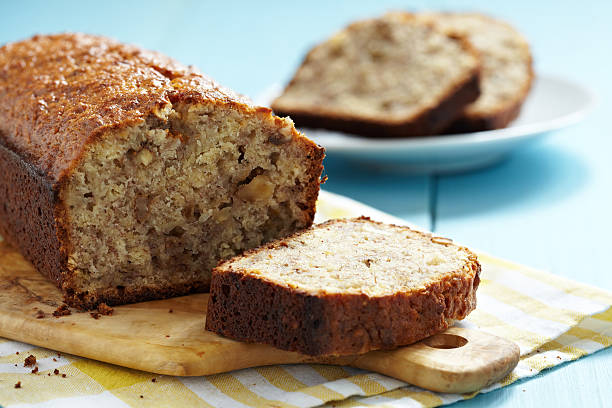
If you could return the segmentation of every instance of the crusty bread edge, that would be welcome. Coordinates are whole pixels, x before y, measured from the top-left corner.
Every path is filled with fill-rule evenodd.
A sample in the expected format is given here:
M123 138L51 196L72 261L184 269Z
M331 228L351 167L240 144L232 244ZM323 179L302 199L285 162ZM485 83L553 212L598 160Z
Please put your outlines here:
M465 107L476 100L480 94L480 63L478 62L465 76L462 80L458 81L439 102L426 106L418 113L409 118L398 120L372 120L361 118L356 115L337 115L326 112L324 108L310 109L290 109L282 104L279 97L272 102L271 107L278 116L290 116L299 128L320 128L339 131L368 137L381 138L393 138L423 136L428 136L438 134L463 113ZM462 48L472 55L477 61L481 60L479 54L465 37L441 32L445 35L459 42ZM400 15L409 20L418 20L415 14L396 12L393 14ZM435 24L419 20L433 30L440 31ZM300 67L306 63L316 47L308 52ZM296 79L295 75L284 89L288 89ZM356 22L349 25L346 29L358 26L361 22Z
M522 34L513 26L507 22L483 13L468 13L478 18L495 21L498 24L504 25L512 30L522 39L528 55L528 78L521 90L514 99L512 103L507 104L501 103L488 114L482 114L466 112L449 125L444 131L445 134L460 133L466 133L504 128L519 116L522 106L528 95L532 87L535 74L533 68L533 56L531 52L529 44ZM435 24L435 16L430 16L428 20ZM452 12L443 12L439 14L456 14Z
M61 287L65 277L67 254L65 246L65 233L62 221L63 207L59 197L59 187L50 182L40 170L23 159L9 147L5 145L3 140L0 136L0 196L2 200L0 204L0 235L12 246L19 249L24 257L30 261L38 271L45 275L57 285Z
M466 113L459 117L444 130L444 134L462 133L466 133L490 130L498 129L507 127L512 121L518 117L525 101L532 87L535 75L533 70L532 57L530 53L529 58L529 76L527 81L519 94L513 103L505 106L500 104L493 113L487 115L479 114L472 114Z
M412 343L443 331L451 325L453 321L465 318L476 306L476 291L479 285L481 268L475 255L465 248L459 247L468 252L468 261L462 269L450 273L441 280L411 292L378 297L352 294L311 294L281 285L262 277L249 275L247 271L232 269L231 260L220 263L213 273L206 320L206 329L237 340L270 344L282 349L314 356L344 355L357 354L379 349L388 349ZM266 250L285 246L287 240L299 236L299 232L289 237L246 252L244 256ZM436 241L432 235L413 231L442 245L455 245L446 241ZM333 220L321 225L333 222L348 222L352 220ZM362 216L360 220L370 220Z

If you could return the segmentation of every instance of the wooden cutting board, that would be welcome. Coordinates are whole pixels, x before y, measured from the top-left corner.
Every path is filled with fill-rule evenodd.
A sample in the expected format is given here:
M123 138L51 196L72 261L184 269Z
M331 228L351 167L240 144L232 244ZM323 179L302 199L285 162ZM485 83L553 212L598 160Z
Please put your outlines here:
M308 362L348 365L381 373L427 389L443 392L467 392L477 390L502 378L517 365L520 350L514 343L482 332L458 328L453 328L413 345L390 351L375 351L363 355L338 358L314 358L264 345L242 343L218 336L204 329L207 293L116 307L113 315L94 319L89 313L72 310L72 315L56 318L51 315L62 302L62 295L54 285L39 273L17 252L5 243L0 241L0 336L55 350L122 366L162 374L180 376L193 376L213 374L255 366ZM45 318L36 318L40 311L44 312Z

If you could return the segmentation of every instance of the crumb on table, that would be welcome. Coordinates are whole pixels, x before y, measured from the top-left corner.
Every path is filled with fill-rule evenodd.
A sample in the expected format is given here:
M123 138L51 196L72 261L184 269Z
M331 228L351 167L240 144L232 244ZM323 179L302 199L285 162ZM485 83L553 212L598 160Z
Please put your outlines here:
M29 355L24 361L24 367L33 367L36 363L36 357L33 355Z
M21 381L18 381L14 386L14 388L19 389L17 388L21 388Z

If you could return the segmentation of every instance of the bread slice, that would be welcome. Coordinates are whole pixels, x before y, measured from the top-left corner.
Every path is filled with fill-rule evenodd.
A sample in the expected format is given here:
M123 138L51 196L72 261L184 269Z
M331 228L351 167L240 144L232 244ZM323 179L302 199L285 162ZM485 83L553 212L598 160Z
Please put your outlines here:
M450 125L446 133L471 132L501 128L506 126L517 117L531 86L533 77L532 58L528 44L524 37L509 24L478 13L429 13L422 16L427 22L432 22L449 34L465 35L480 54L482 63L481 84L481 95L476 101L468 106L463 115Z
M209 289L211 270L219 261L312 224L322 168L323 149L296 131L291 121L274 116L269 108L258 107L190 67L186 67L162 55L92 35L62 34L36 37L0 48L0 234L64 291L68 304L89 309L102 302L111 305L179 295Z
M313 355L344 355L391 348L412 343L445 330L455 319L462 319L475 308L480 266L474 253L447 240L399 226L382 224L362 217L329 221L224 262L214 269L206 320L206 329L241 341L267 343L282 349Z
M278 115L290 115L299 127L325 128L371 137L399 137L432 135L443 131L479 94L479 62L477 52L462 38L445 34L432 25L406 13L392 13L379 18L355 22L311 50L282 94L271 105Z

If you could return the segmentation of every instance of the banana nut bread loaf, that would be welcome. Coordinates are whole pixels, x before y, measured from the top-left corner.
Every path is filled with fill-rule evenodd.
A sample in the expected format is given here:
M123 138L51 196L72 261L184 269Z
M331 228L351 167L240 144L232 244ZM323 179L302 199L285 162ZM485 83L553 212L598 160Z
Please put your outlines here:
M482 65L480 97L466 108L463 114L447 128L446 133L472 132L505 127L518 116L521 107L530 89L533 77L532 59L528 43L523 36L507 23L478 13L424 13L420 18L435 24L446 32L465 36L480 54Z
M0 47L0 234L61 288L69 305L90 309L102 302L111 305L166 297L209 289L211 269L221 260L312 224L322 168L323 150L294 129L292 121L274 116L269 108L258 107L195 70L162 55L100 37L80 34L60 34L33 38Z
M330 221L269 244L222 263L214 269L206 320L206 329L241 341L267 343L282 349L313 355L344 355L391 348L412 343L445 330L455 320L464 318L476 307L476 291L479 284L480 266L474 254L450 241L403 227L379 223L363 218Z
M407 13L389 13L384 17L355 22L311 50L282 94L271 105L277 114L290 115L298 127L326 128L371 137L398 137L432 135L442 132L479 94L479 77L480 65L478 54L465 39L444 33L433 25Z

